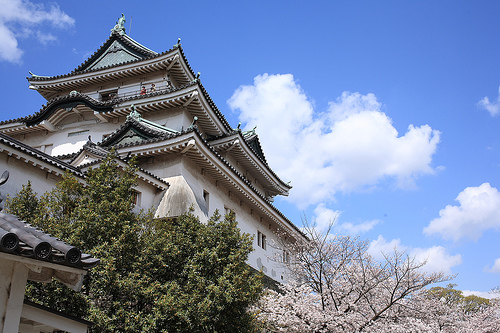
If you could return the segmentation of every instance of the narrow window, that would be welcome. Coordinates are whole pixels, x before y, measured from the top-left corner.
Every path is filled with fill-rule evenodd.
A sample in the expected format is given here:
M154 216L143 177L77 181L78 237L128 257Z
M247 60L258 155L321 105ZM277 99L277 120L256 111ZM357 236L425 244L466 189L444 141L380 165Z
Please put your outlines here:
M82 135L89 132L89 130L81 130L83 131L71 132L66 135L69 137L71 137L81 135Z
M104 92L100 94L101 100L102 101L106 101L111 100L115 98L117 98L117 90L112 91Z
M206 204L207 210L209 209L209 194L208 192L204 190L203 193L203 198Z
M257 245L263 249L266 250L266 235L259 231L257 231Z
M289 255L287 251L283 250L283 262L285 263L289 263Z
M141 192L134 190L132 190L132 202L136 205L140 205L141 193Z

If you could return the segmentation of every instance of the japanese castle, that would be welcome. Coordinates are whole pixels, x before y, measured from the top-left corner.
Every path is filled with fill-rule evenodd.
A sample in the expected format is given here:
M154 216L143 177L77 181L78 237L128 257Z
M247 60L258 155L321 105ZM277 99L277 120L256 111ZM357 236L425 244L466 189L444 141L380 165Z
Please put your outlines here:
M241 231L254 235L254 250L249 257L248 264L276 281L283 281L286 269L269 258L281 254L271 244L276 238L276 230L293 239L304 237L300 230L271 203L276 195L286 196L291 188L269 167L256 131L243 131L237 126L231 126L216 105L189 64L179 40L171 49L160 53L151 50L126 35L123 15L103 45L91 56L70 73L48 77L31 74L28 78L29 88L41 94L47 101L39 111L21 118L0 121L0 171L9 170L11 179L1 188L3 194L15 195L29 179L35 191L41 193L50 190L67 170L83 180L87 168L97 166L112 148L118 153L118 164L124 166L130 157L137 156L139 169L135 200L138 209L153 209L157 217L176 217L192 208L201 221L207 221L216 209L222 214L234 211Z

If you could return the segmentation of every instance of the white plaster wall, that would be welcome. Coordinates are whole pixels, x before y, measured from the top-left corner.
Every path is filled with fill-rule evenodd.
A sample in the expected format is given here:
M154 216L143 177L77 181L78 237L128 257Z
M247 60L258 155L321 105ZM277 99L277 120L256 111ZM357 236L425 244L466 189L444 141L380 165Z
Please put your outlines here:
M163 109L157 112L149 112L141 115L146 119L168 128L176 131L180 131L188 128L192 124L193 118L189 113L184 110L180 108L171 108L169 109Z
M60 124L61 128L54 132L45 131L32 134L28 134L20 136L16 136L15 138L30 146L35 147L43 145L52 145L51 151L44 151L53 156L73 153L79 151L87 141L89 134L93 142L101 142L104 134L109 134L116 130L121 124L109 122L103 123L93 116L95 118L91 120L77 121L74 123L66 123ZM77 135L68 136L68 133L74 133L79 132L81 133Z
M22 189L22 185L27 184L29 178L31 182L33 190L40 195L52 189L56 182L60 181L62 177L57 177L49 173L15 158L11 157L4 153L0 153L0 174L6 170L10 172L9 180L0 187L0 194L5 195L14 196Z
M162 198L166 191L160 190L152 185L145 182L141 180L138 180L138 184L134 189L139 192L139 197L138 201L136 205L138 210L142 209L145 211L158 206Z

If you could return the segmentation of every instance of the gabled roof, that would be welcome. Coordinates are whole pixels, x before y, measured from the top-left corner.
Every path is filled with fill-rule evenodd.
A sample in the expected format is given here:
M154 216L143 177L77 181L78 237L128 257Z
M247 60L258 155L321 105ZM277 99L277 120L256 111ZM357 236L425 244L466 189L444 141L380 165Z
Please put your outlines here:
M92 55L83 63L74 70L74 72L79 72L98 69L113 66L132 61L140 61L158 55L158 53L151 50L140 44L125 34L122 34L117 31L113 30L110 36L106 42Z
M242 132L242 136L244 137L245 141L251 148L257 156L261 158L263 162L267 165L267 162L264 155L258 136L256 133L256 128L255 126L252 130L244 132Z
M115 102L111 100L103 102L96 100L88 95L73 91L70 94L53 99L42 107L38 112L33 115L22 118L22 122L26 123L27 126L32 126L50 117L57 109L65 109L66 111L70 111L78 105L84 105L97 112L108 112L113 110L113 105Z
M99 101L85 94L74 91L66 95L54 98L48 102L37 112L31 115L10 120L0 121L0 125L5 125L18 123L17 131L33 131L34 129L29 130L25 127L31 127L37 125L54 116L60 120L67 116L77 106L82 105L87 107L97 113L109 112L113 110L113 105L117 102L114 100L104 101ZM58 121L53 121L55 125Z
M184 53L180 42L175 45L170 49L161 53L157 53L145 47L126 35L113 32L110 37L92 56L70 73L53 76L42 76L36 75L30 72L31 76L26 78L31 85L30 88L39 90L42 95L52 90L55 91L66 88L77 89L78 85L83 83L87 84L91 82L102 82L106 79L131 77L140 74L145 74L159 69L164 70L166 69L179 85L184 85L193 81L197 77L187 60ZM98 77L97 73L105 73L105 78ZM73 82L66 82L69 78ZM82 77L82 83L78 78Z
M110 152L110 149L98 145L90 140L88 140L83 147L73 158L70 163L83 172L85 172L89 167L100 164ZM150 172L139 167L136 176L143 181L161 190L165 190L169 187L169 183ZM124 159L117 156L115 159L120 166L120 167L125 168L127 164L127 159Z
M145 141L155 138L178 134L179 132L160 125L145 119L135 110L133 106L133 110L127 118L125 123L103 140L101 145L107 147Z

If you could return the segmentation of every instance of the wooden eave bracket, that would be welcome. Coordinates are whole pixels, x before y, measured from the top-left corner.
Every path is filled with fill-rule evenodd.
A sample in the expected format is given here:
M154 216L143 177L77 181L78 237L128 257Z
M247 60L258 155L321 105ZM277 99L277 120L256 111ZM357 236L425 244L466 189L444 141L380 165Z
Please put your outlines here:
M179 58L180 58L178 54L176 54L173 58L170 63L167 67L166 70L169 71L175 64L175 63L179 62Z
M195 141L196 140L192 139L188 141L185 148L181 151L181 154L185 154L188 151L193 147L195 146Z
M96 117L103 122L108 122L108 119L106 117L105 118L103 114L97 111L94 111L94 116Z
M54 124L47 120L43 120L40 124L42 127L51 132L55 132L57 130Z
M237 139L233 141L230 146L226 151L227 152L228 152L238 145L239 145L240 142L239 139Z
M191 95L187 101L183 104L183 107L186 107L196 99L197 99L199 94L198 91L193 91Z

